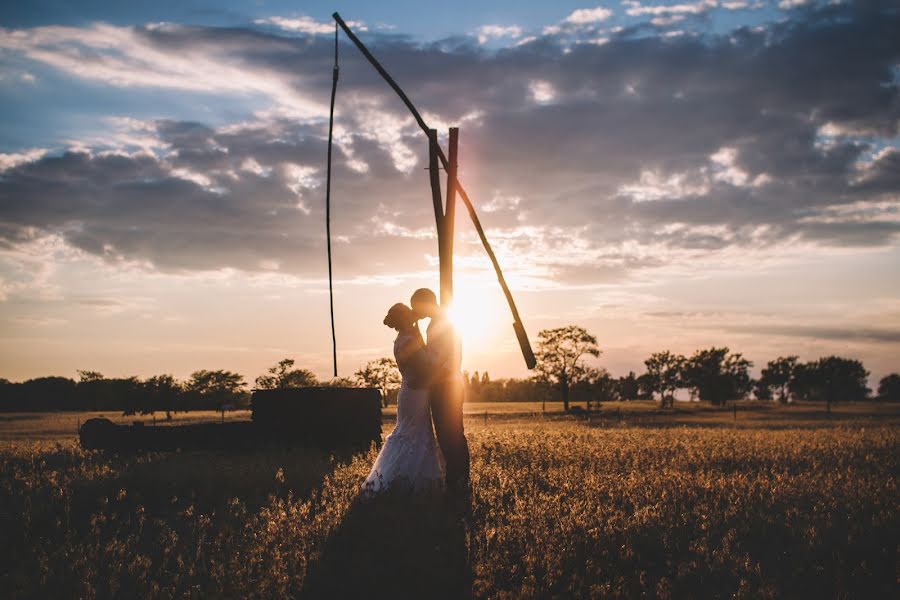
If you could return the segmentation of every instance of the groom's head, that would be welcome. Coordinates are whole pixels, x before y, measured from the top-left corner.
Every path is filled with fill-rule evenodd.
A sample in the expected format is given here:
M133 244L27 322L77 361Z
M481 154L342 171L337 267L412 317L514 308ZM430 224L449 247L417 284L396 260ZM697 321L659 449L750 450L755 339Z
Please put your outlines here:
M435 295L433 291L427 288L420 288L412 294L410 303L416 320L423 318L433 318L439 313L440 309Z

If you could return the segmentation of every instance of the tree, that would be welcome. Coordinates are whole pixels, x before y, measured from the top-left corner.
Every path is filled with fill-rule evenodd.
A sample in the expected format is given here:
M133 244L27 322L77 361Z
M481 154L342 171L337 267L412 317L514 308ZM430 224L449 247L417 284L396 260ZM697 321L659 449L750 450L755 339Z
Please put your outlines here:
M144 392L144 403L140 408L141 414L151 414L158 410L165 411L167 420L171 420L171 413L177 408L179 396L182 392L182 384L171 375L165 374L148 378L141 384Z
M742 398L749 392L750 384L749 368L753 365L739 353L731 354L728 347L697 350L684 364L683 375L684 385L694 390L701 401L708 401L715 405L721 405L730 400Z
M595 373L591 377L590 382L590 386L592 394L592 399L596 399L597 402L614 401L620 399L619 392L619 380L614 378L604 369L594 369Z
M637 377L638 395L636 399L641 400L652 400L654 395L655 383L654 378L648 373L646 372Z
M565 327L543 330L538 333L538 350L536 354L537 362L535 380L557 386L561 393L565 411L569 411L569 387L589 377L590 371L581 361L586 355L598 358L601 353L598 347L596 338L580 326L570 325Z
M79 371L80 379L76 386L76 392L79 406L88 410L102 411L121 410L126 414L134 414L142 402L142 390L140 382L137 377L117 378L104 378L99 372Z
M633 400L638 398L640 394L638 379L636 375L633 371L629 371L628 375L620 377L618 381L618 397L620 401L629 400Z
M480 386L481 380L480 376L478 371L475 371L470 378L470 387L474 393L478 394L477 393Z
M647 371L646 386L652 398L652 393L658 393L663 406L672 404L675 390L681 387L682 371L685 361L684 357L680 355L675 355L667 350L662 352L654 353L644 361Z
M104 376L100 372L87 370L76 370L79 376L79 382L81 383L104 380Z
M867 385L868 372L860 361L830 355L808 363L799 364L795 370L795 376L791 386L791 393L801 399L813 401L826 401L829 412L832 402L865 400L870 391Z
M570 384L570 401L582 401L586 403L586 408L588 412L592 411L595 403L610 399L609 381L611 381L607 371L602 368L597 368L590 366L585 366L583 376L577 381Z
M185 387L186 395L195 406L190 407L196 409L208 409L223 410L227 405L236 406L243 403L246 398L245 388L246 384L240 374L224 370L209 371L204 370L193 372Z
M755 380L751 380L751 385L755 398L760 401L770 401L773 399L771 387L761 378Z
M16 386L22 406L19 410L35 411L46 410L76 410L78 406L76 395L76 383L71 379L55 376L40 377L24 381Z
M257 389L277 389L292 388L316 386L319 383L315 375L310 371L306 369L292 369L295 363L293 359L285 358L272 367L268 369L268 374L258 377L255 382Z
M326 382L319 382L318 385L325 387L359 387L359 382L354 379L343 377L336 377Z
M364 386L380 388L383 406L387 407L390 397L399 387L402 381L402 377L395 361L391 358L384 357L367 362L363 369L357 371L354 376L359 383Z
M896 402L900 401L900 374L892 373L882 378L879 383L878 390L878 395L880 400L892 402Z
M771 391L773 389L777 390L779 403L787 403L790 398L790 388L795 376L798 360L798 356L789 356L787 357L780 357L768 363L766 368L762 369L759 386L767 388Z

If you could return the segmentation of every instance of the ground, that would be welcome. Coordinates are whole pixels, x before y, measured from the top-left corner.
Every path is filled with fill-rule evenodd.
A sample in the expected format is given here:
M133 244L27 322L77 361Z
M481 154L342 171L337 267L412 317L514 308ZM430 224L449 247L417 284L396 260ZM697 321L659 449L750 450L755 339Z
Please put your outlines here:
M472 451L473 496L470 513L460 516L438 497L389 496L373 502L359 502L356 493L377 451L335 456L312 450L267 449L250 452L183 452L117 456L81 451L74 442L75 427L93 414L0 414L0 597L54 597L409 597L562 598L575 597L870 598L895 596L900 553L900 502L897 488L900 406L865 404L837 405L829 415L821 405L780 407L747 402L733 410L678 403L674 411L660 411L651 403L610 403L589 419L562 414L557 405L525 404L466 405L466 425ZM221 419L217 413L176 415L176 419ZM393 410L385 414L385 434L392 428ZM242 412L225 418L249 418Z

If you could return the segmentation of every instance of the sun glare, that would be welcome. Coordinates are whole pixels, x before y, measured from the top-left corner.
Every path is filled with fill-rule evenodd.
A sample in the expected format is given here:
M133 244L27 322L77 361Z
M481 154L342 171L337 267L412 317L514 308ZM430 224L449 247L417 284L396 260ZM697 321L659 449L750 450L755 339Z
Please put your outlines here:
M455 290L453 302L448 312L450 317L462 339L465 354L465 347L481 347L496 336L510 319L505 312L505 308L494 293L482 293L478 288L460 288Z

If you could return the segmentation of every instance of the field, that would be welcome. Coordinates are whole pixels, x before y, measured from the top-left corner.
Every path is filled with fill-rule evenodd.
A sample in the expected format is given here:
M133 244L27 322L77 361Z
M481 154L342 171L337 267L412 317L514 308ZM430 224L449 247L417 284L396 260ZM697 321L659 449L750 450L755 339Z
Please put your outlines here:
M599 415L579 419L535 405L467 405L474 494L470 514L458 519L438 497L411 498L395 495L360 503L356 493L376 453L340 456L307 450L159 453L123 457L84 452L73 443L75 425L90 414L0 414L0 598L326 597L645 598L896 598L900 571L900 498L897 490L900 408L891 406L842 405L827 415L821 406L772 407L747 403L734 412L689 404L664 413L645 403L605 404ZM218 413L175 418L219 419ZM392 427L392 411L386 412L385 433Z

